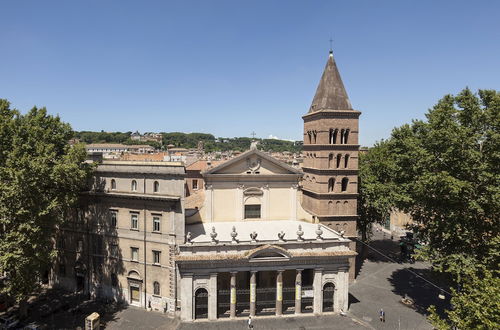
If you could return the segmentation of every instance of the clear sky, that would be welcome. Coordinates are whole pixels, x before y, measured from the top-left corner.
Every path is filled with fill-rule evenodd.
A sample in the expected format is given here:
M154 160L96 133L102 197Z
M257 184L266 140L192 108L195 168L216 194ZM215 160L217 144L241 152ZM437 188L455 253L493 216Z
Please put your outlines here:
M363 112L360 121L360 141L363 146L389 136L392 128L419 118L443 95L458 92L466 86L476 90L480 88L500 89L500 1L246 1L48 1L0 1L0 98L5 98L23 112L35 105L47 107L50 113L58 114L76 130L205 132L224 137L247 136L254 130L259 137L275 136L287 139L302 139L302 116L307 112L327 59L331 36L336 60L353 106Z

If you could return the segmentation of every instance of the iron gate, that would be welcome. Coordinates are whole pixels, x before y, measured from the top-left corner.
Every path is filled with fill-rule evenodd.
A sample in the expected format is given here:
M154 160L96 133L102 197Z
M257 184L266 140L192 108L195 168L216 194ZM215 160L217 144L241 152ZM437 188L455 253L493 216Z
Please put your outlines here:
M209 317L208 316L208 294L207 290L203 289L198 289L195 294L195 319L200 319Z
M333 312L333 304L334 292L335 288L333 284L329 283L326 283L323 289L323 312Z
M301 304L301 312L304 313L312 313L313 311L313 293L312 295L313 290L313 286L312 285L310 286L303 286L301 290L302 291Z

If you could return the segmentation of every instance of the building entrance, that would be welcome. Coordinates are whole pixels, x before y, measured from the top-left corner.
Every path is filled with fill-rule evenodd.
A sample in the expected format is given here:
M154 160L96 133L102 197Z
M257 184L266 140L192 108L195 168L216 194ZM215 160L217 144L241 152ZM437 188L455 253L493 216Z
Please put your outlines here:
M208 293L206 289L202 288L199 288L195 293L195 319L200 319L207 318L208 316Z
M334 310L334 294L335 288L333 284L331 283L326 283L323 288L323 312L333 312Z

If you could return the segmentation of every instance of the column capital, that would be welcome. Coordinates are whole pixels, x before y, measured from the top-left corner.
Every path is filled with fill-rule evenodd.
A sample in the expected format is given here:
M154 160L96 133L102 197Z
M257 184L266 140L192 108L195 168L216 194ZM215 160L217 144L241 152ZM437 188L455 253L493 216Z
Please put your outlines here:
M297 272L301 272L305 269L296 269Z
M230 274L235 275L239 272L237 271L230 271Z

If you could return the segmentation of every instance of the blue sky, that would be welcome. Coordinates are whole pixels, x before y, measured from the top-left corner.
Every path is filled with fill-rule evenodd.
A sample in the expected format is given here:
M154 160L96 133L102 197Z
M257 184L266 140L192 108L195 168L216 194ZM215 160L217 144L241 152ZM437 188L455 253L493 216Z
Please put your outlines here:
M47 107L50 113L58 114L76 130L209 132L217 136L249 136L253 130L260 137L275 136L288 139L302 139L302 116L307 112L328 56L329 40L333 36L334 54L353 106L363 112L360 121L360 141L363 146L389 136L392 128L419 118L443 95L458 92L466 86L476 90L480 88L500 89L500 1L494 1L161 1L88 1L0 1L0 73L0 97L11 101L12 106L24 111L35 105Z

